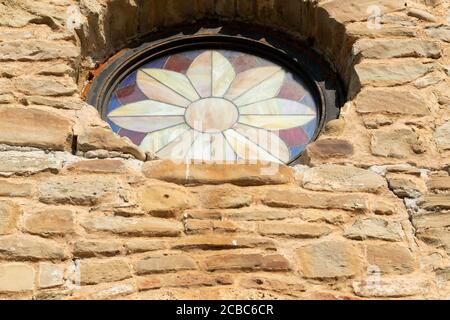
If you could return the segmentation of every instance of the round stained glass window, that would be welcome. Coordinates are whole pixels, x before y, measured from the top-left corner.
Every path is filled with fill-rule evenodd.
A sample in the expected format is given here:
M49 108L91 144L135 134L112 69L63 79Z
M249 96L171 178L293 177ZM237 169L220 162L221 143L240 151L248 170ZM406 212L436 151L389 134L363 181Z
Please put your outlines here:
M216 47L208 47L206 42L201 48L165 52L143 62L120 76L110 88L102 107L105 119L117 134L128 138L146 152L151 152L160 158L187 161L226 162L255 161L289 164L298 159L304 149L317 135L323 116L320 104L314 86L297 72L274 60L250 51Z

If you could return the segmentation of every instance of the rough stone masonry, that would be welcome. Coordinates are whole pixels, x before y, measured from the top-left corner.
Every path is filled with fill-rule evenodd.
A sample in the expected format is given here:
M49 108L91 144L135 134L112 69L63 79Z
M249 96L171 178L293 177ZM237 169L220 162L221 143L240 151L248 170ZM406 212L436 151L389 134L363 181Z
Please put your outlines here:
M0 13L0 298L25 299L428 299L450 299L450 2L446 0L330 0L326 1L260 0L1 0ZM85 104L82 98L91 72L133 41L150 32L204 20L237 21L281 31L295 38L314 38L314 48L326 57L342 77L349 95L339 119L331 122L317 141L308 146L302 166L281 167L275 175L259 175L264 165L236 165L200 164L189 167L168 161L152 159L129 141L114 135L94 108Z

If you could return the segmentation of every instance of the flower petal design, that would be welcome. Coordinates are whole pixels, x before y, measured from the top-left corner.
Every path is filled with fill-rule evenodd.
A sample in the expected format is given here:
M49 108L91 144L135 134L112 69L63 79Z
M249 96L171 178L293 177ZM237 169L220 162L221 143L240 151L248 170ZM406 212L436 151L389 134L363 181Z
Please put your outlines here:
M315 111L310 108L310 107L295 101L284 99L275 98L240 107L239 110L240 114L245 115L315 115Z
M215 50L212 54L213 59L212 64L212 71L213 69L212 76L213 76L212 83L212 95L215 97L221 97L225 94L232 83L236 76L235 70L232 65L223 55L216 51Z
M109 118L129 116L159 116L170 115L168 116L178 115L183 116L186 110L185 108L175 106L152 100L144 100L141 101L125 105L114 110L108 114Z
M136 81L137 85L142 92L148 97L148 99L157 101L182 107L186 107L192 102L187 99L166 85L151 77L140 69L137 73L137 77Z
M288 163L290 159L290 152L288 146L282 141L278 135L273 132L262 129L259 129L240 124L237 124L233 129L244 136L275 157L284 163Z
M183 133L165 147L158 151L157 154L160 158L165 159L185 160L187 155L191 148L199 133L191 129Z
M308 123L317 117L314 115L242 115L239 119L239 123L245 124L251 126L259 128L263 128L269 130L283 130L302 126Z
M224 135L236 154L242 159L253 161L262 161L280 163L280 160L263 149L243 135L232 129L230 129L226 131L225 130Z
M191 160L211 161L218 162L228 162L235 161L237 157L230 145L226 140L223 134L220 133L216 134L199 134L194 142L190 151L187 158Z
M153 132L148 134L140 144L141 149L147 152L151 152L156 154L157 152L176 139L182 134L191 129L184 123L182 124Z
M123 116L121 117L115 117L109 118L113 123L122 128L136 132L147 133L163 129L184 123L184 116L163 116L147 117L135 116L137 117L129 116Z
M212 93L212 73L213 59L211 51L206 51L198 56L192 63L189 68L186 74L201 97L210 97Z
M254 68L243 72L237 75L224 96L227 100L234 100L238 98L253 88L257 86L277 73L283 69L277 66L267 66L265 67Z

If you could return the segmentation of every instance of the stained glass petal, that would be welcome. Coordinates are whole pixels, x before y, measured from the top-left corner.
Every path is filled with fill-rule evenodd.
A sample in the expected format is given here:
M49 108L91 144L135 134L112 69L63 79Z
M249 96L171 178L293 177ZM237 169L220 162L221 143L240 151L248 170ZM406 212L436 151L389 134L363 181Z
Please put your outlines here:
M232 65L223 55L216 51L214 51L212 55L212 62L213 70L212 74L213 78L213 86L212 93L214 97L222 97L226 92L232 83L236 76L235 70Z
M149 100L142 101L125 105L114 110L110 113L108 115L109 118L117 117L130 116L153 116L176 115L184 115L186 109L181 107L170 105L156 101Z
M296 101L275 98L244 106L239 108L240 114L247 115L310 115L314 115L316 112L309 107Z
M224 134L227 140L233 149L235 153L239 156L239 158L251 161L259 161L280 163L280 160L275 157L259 146L244 136L233 129L230 129L226 131L225 130Z
M156 153L160 158L165 159L185 160L187 155L191 148L199 133L191 129L183 133L165 147Z
M137 71L137 78L136 82L139 88L149 99L165 103L183 107L186 107L192 102L169 87L150 76L146 73L141 70Z
M276 97L280 91L284 81L285 73L282 69L274 74L246 92L238 98L234 99L234 103L239 106L251 104L260 101Z
M259 128L263 128L269 130L283 130L291 128L303 126L312 120L317 116L314 115L242 115L239 120L239 123L245 124Z
M191 129L184 123L179 125L150 133L146 136L140 145L141 149L145 151L156 153L170 143L179 137L183 133Z
M211 136L210 134L206 134L200 133L197 137L192 146L186 158L189 160L206 161L210 161L211 159Z
M159 130L180 124L184 123L184 116L154 116L156 117L139 116L135 117L131 116L124 116L120 117L113 117L109 119L118 126L125 129L137 132L147 133Z
M283 162L288 163L290 159L290 152L288 147L280 138L276 133L262 129L258 129L241 124L237 124L233 129L247 138L259 146L263 149Z
M211 96L212 92L212 68L213 60L211 51L206 51L198 56L193 62L190 66L186 74L201 97L207 97Z

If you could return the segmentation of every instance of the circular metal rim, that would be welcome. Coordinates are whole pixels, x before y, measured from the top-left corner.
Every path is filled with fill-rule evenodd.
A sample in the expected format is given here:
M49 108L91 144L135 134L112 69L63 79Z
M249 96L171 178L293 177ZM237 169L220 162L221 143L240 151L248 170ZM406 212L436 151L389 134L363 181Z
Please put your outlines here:
M277 41L276 46L251 38L239 36L222 34L203 34L199 35L181 35L153 43L145 43L136 48L127 50L103 69L98 76L94 78L86 99L88 103L96 107L99 111L103 119L106 119L107 104L115 88L132 72L141 66L161 57L185 51L203 49L227 49L255 55L267 59L284 67L303 80L314 98L319 116L315 132L309 143L317 139L327 122L337 118L340 110L341 90L339 83L335 83L336 102L327 101L322 87L317 76L301 59L305 58L304 54ZM304 151L296 157L286 165L294 165L299 163ZM301 47L309 51L309 49Z

